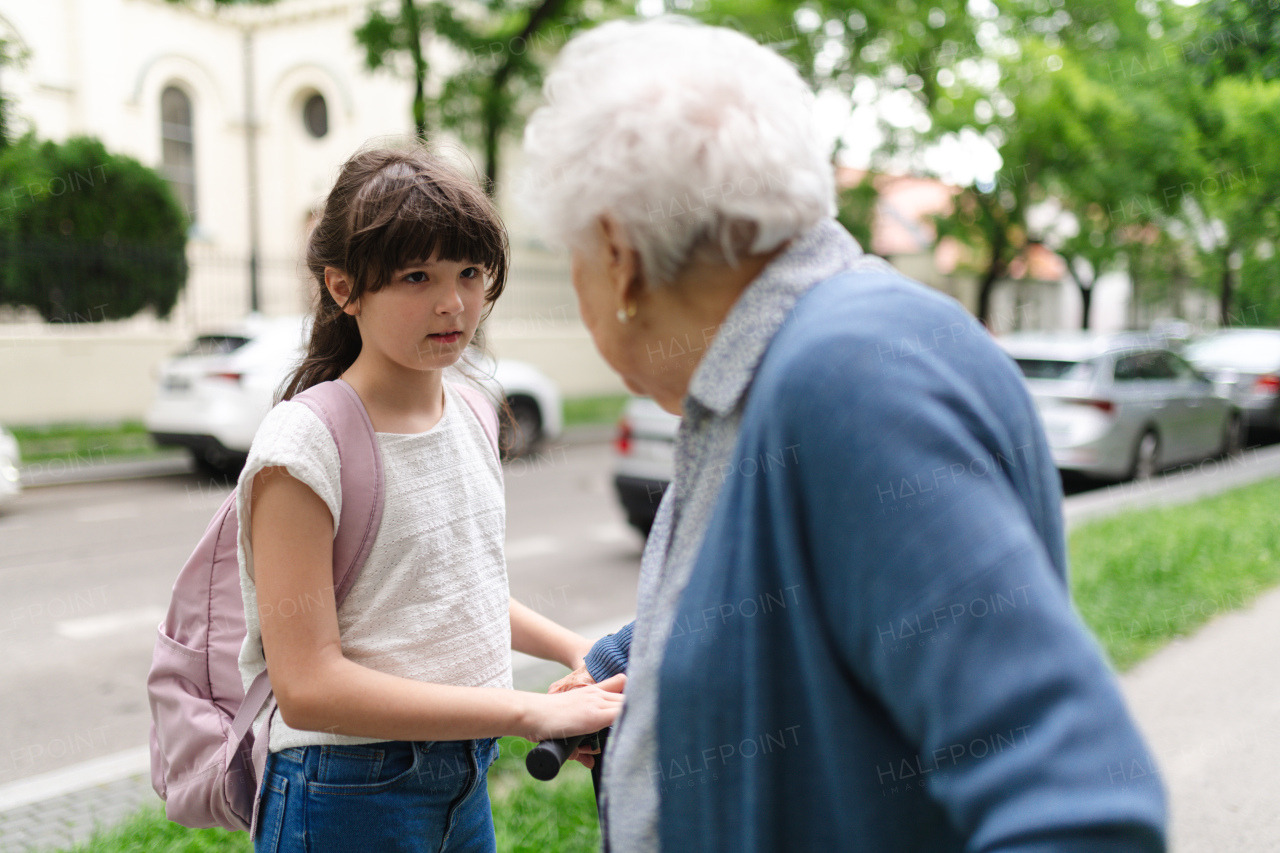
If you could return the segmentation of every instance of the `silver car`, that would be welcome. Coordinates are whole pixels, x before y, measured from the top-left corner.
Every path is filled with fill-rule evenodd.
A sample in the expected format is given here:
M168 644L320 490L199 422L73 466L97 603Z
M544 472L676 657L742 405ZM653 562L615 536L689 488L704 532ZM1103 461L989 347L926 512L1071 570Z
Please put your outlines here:
M1105 479L1145 478L1175 465L1239 451L1242 438L1242 419L1237 406L1217 393L1213 382L1176 354L1139 335L1102 335L1083 333L1019 333L996 339L1020 367L1041 417L1057 468Z
M1241 328L1220 331L1195 340L1183 351L1183 355L1198 369L1213 380L1220 394L1232 400L1241 410L1246 427L1258 430L1280 431L1280 329Z

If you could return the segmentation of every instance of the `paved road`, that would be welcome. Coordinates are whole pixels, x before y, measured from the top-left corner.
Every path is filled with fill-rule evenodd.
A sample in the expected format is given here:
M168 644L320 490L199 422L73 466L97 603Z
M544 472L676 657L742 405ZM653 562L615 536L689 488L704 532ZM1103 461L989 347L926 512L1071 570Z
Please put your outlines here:
M149 714L144 687L157 624L163 616L175 576L230 487L191 475L30 489L0 520L0 583L4 590L0 626L0 785L147 744ZM508 464L505 471L508 505L507 553L512 594L549 617L576 628L619 625L633 612L642 538L625 526L610 485L608 445L554 446L533 457Z

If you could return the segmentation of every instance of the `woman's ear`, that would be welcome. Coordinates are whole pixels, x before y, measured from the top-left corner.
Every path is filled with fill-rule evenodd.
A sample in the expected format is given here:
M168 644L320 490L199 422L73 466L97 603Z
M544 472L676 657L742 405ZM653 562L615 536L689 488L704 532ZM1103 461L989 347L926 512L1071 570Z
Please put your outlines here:
M359 306L359 300L350 302L351 284L345 273L334 267L325 267L325 285L336 304L340 306L344 313L354 316L358 316Z
M608 212L599 218L604 244L605 271L611 286L616 306L623 309L638 302L645 290L639 256L619 222Z

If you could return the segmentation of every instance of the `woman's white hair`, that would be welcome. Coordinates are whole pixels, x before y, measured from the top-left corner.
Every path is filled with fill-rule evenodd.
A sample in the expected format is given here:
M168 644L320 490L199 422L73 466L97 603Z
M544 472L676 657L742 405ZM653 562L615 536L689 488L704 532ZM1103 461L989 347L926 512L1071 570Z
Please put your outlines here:
M686 18L664 17L643 21L613 21L576 37L565 46L545 83L546 104L533 113L523 138L530 172L522 196L534 219L553 242L578 245L600 216L607 212L619 223L638 254L645 279L651 286L670 282L695 255L708 255L734 264L740 255L769 252L835 212L833 167L815 125L812 94L791 63L737 31L703 25Z

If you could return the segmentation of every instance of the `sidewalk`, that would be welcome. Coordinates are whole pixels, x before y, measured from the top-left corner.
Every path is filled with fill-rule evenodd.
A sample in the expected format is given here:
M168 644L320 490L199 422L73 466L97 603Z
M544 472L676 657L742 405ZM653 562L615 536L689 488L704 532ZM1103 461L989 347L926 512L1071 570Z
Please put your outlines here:
M131 458L95 461L92 457L74 457L71 462L61 459L30 463L22 466L20 478L24 488L190 474L197 471L188 451L168 449L143 458ZM557 440L535 450L530 459L561 445L597 444L611 442L616 431L615 424L583 424L566 427Z
M1158 775L1169 793L1172 853L1273 853L1280 850L1280 709L1280 589L1272 589L1247 608L1215 619L1190 638L1176 640L1121 677L1122 687L1142 731L1156 755ZM1118 771L1117 784L1142 782L1133 768Z
M1280 708L1280 588L1263 594L1248 608L1216 618L1189 638L1177 639L1119 679L1132 710L1157 757L1158 773L1170 793L1171 853L1280 853L1280 788L1275 768L1280 767ZM145 803L160 803L150 786L145 747L0 787L0 853L16 853L42 847L67 847L90 836L95 822L108 826ZM1132 509L1189 502L1280 474L1280 446L1248 450L1238 458L1195 465L1144 484L1128 484L1068 497L1063 504L1068 526ZM518 688L537 689L554 679L563 668L518 655L513 665ZM628 620L624 617L581 629L587 636L608 633ZM1141 783L1132 767L1122 773L1116 784ZM575 440L608 440L599 427Z

